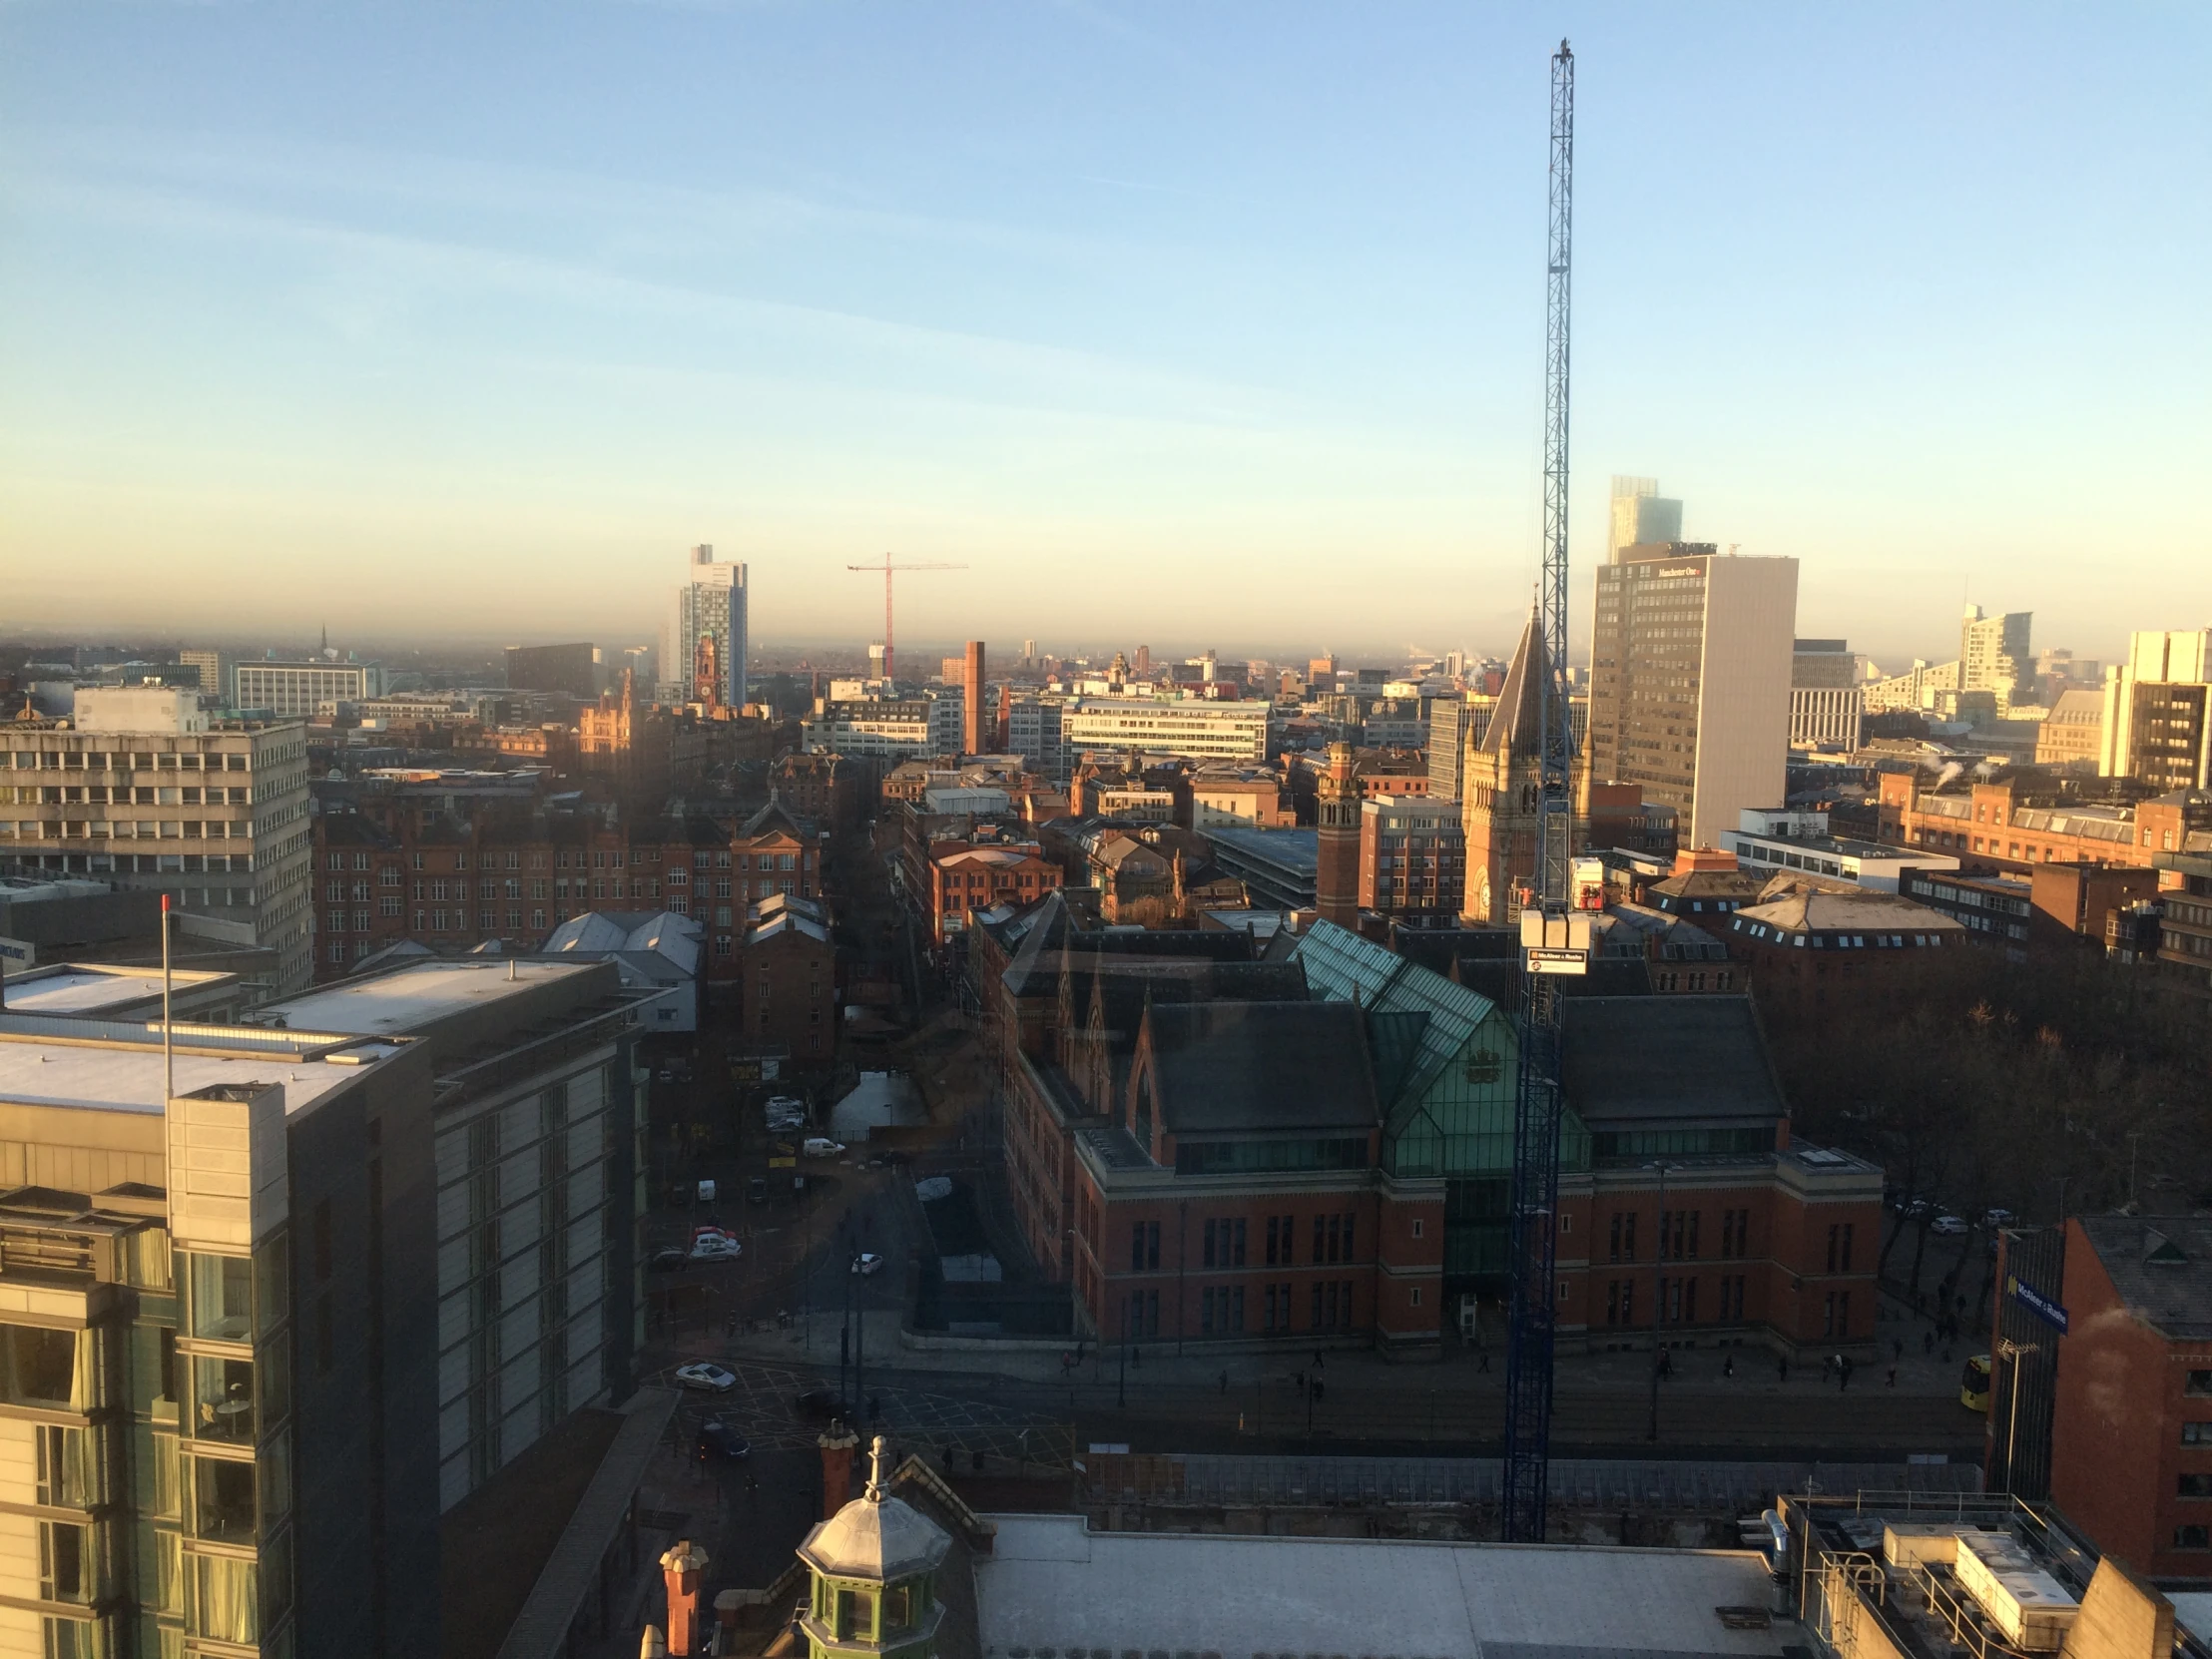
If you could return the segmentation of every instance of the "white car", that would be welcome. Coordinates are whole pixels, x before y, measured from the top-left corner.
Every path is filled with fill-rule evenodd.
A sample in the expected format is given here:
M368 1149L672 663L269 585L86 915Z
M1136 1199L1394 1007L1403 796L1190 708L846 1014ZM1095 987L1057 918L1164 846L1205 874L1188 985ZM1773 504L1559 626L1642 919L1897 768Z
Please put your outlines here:
M714 1365L699 1363L678 1368L672 1376L683 1388L719 1392L729 1391L737 1381L733 1374Z
M1969 1231L1968 1224L1961 1218L1947 1214L1936 1217L1931 1224L1931 1230L1937 1235L1946 1236L1963 1235Z
M833 1157L844 1152L845 1148L842 1144L825 1137L809 1137L803 1143L802 1150L805 1156L815 1158Z
M850 1267L850 1273L857 1275L871 1275L881 1270L885 1261L880 1255L873 1253L862 1253L854 1257Z
M701 1262L735 1260L742 1255L743 1246L740 1242L725 1235L705 1234L695 1240L690 1251L690 1260Z

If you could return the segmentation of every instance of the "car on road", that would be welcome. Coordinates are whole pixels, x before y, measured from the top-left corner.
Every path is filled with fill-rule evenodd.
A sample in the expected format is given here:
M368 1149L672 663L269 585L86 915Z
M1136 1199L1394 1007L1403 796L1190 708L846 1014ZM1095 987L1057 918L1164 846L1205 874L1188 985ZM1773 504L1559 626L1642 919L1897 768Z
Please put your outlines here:
M647 1266L649 1272L670 1272L682 1269L690 1258L683 1248L670 1246L655 1250L648 1259Z
M1969 1226L1964 1220L1956 1216L1946 1214L1936 1217L1931 1224L1931 1231L1940 1236L1957 1236L1969 1232Z
M703 1232L694 1239L689 1255L692 1261L706 1262L735 1260L743 1254L743 1246L738 1240L717 1232Z
M1980 1219L1980 1225L1986 1229L1995 1230L2016 1225L2017 1219L2015 1213L2006 1208L1992 1207L1984 1211Z
M852 1259L849 1272L856 1275L871 1275L880 1271L884 1265L884 1258L877 1253L861 1252Z
M833 1157L844 1152L845 1148L842 1144L825 1137L811 1137L804 1140L801 1150L804 1155L811 1158Z
M749 1441L722 1417L709 1417L701 1423L696 1442L698 1458L703 1461L715 1459L738 1460L748 1457L751 1449Z
M1936 1214L1936 1207L1934 1201L1926 1198L1916 1197L1904 1204L1901 1213L1912 1219L1925 1220Z
M705 1363L695 1363L677 1369L673 1374L674 1380L682 1388L724 1393L734 1387L737 1380L733 1374L719 1367Z
M816 1386L798 1394L794 1406L802 1416L824 1420L842 1418L847 1414L843 1400L835 1390L826 1386Z

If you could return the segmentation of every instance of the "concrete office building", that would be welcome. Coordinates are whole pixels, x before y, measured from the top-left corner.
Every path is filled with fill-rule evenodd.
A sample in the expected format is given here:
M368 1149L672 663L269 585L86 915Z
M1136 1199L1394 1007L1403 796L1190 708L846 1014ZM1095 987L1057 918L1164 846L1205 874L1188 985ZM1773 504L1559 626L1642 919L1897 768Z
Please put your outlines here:
M2032 613L2011 613L1987 617L1979 606L1968 606L1964 613L1961 629L1958 690L1962 692L1987 691L1994 696L1998 717L2005 717L2013 705L2034 703L2036 674L2030 644Z
M307 893L311 845L303 723L214 719L202 710L197 693L167 687L83 690L73 720L19 720L0 727L0 860L27 872L98 877L128 889L163 892L233 943L273 948L276 961L256 988L280 995L305 986L311 975Z
M2061 691L2037 731L2034 763L2038 766L2091 775L2098 774L2103 751L2105 695L2101 690L2077 688Z
M233 664L228 655L212 650L179 650L179 664L195 671L199 678L199 687L205 706L212 708L229 707L231 703Z
M505 648L506 682L509 689L561 693L584 701L596 698L602 689L597 651L589 642L534 646L512 646Z
M1855 656L1844 639L1801 639L1794 642L1789 741L1792 748L1839 748L1851 753L1860 746L1865 694L1858 681Z
M636 1245L640 1012L660 993L624 989L614 963L539 959L413 961L256 1011L255 1021L291 1030L402 1041L425 1065L417 1088L430 1139L409 1182L425 1190L412 1249L433 1250L429 1283L409 1287L423 1348L407 1360L429 1371L436 1416L420 1426L434 1454L434 1491L420 1494L433 1513L451 1508L578 1407L621 1400L631 1389L631 1358L643 1340Z
M1065 705L1061 718L1063 745L1070 757L1092 749L1257 764L1267 758L1269 705L1259 701L1215 701L1133 697L1084 697Z
M281 720L312 718L325 703L358 703L384 696L387 689L385 672L379 663L361 664L320 659L307 661L246 661L235 665L233 704L237 709Z
M694 546L686 582L678 591L659 670L681 689L684 700L714 707L740 708L747 702L749 649L749 597L747 565L715 562L711 544Z
M2212 684L2212 629L2177 631L2149 631L2132 633L2127 661L2110 672L2103 687L2103 715L2098 770L2101 776L2134 778L2167 789L2202 789L2212 785L2212 724L2206 720L2207 687Z
M179 1026L171 1088L154 1026L0 1016L0 1226L9 1238L0 1342L8 1358L0 1480L8 1569L0 1584L0 1651L31 1656L309 1655L364 1659L438 1651L435 1345L430 1052L420 1045L342 1034Z
M1657 479L1615 475L1611 480L1607 555L1610 562L1625 547L1676 542L1682 538L1682 501L1659 496Z
M1028 768L1063 784L1066 779L1066 756L1063 744L1061 720L1064 700L1056 696L1021 696L1012 701L1007 711L1007 743L1009 751L1020 756Z
M957 697L927 697L897 700L818 701L813 715L803 723L803 747L809 753L830 753L854 759L890 762L912 758L952 754L961 744L963 700Z
M1709 543L1623 546L1597 574L1587 755L1590 781L1640 784L1646 801L1676 809L1687 846L1714 846L1746 808L1765 808L1785 799L1798 565L1796 559L1723 556Z

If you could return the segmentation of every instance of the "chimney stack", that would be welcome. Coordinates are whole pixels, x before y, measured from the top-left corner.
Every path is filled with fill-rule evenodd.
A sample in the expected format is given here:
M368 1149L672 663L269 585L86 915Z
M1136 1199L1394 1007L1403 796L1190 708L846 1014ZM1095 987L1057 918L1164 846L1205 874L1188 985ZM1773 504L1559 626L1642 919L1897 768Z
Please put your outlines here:
M985 699L985 642L969 640L966 644L964 666L962 747L963 757L985 753L984 703Z
M701 1612L703 1570L710 1560L706 1551L686 1538L659 1557L665 1578L668 1608L667 1651L672 1656L688 1656L697 1652L703 1631Z
M818 1442L821 1451L823 1476L822 1519L827 1520L834 1517L848 1500L852 1460L858 1442L856 1434L841 1423L835 1423L821 1435Z

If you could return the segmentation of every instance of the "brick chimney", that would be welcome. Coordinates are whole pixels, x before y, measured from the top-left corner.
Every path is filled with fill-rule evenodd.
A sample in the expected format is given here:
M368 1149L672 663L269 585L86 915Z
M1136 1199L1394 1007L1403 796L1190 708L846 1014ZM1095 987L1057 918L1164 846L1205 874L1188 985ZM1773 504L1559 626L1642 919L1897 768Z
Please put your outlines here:
M667 1653L672 1656L690 1656L698 1651L706 1627L701 1615L704 1570L709 1558L706 1551L686 1538L659 1557L665 1578L668 1604Z
M848 1500L851 1466L858 1439L856 1434L838 1422L823 1433L818 1440L821 1451L823 1474L822 1520L832 1519Z

